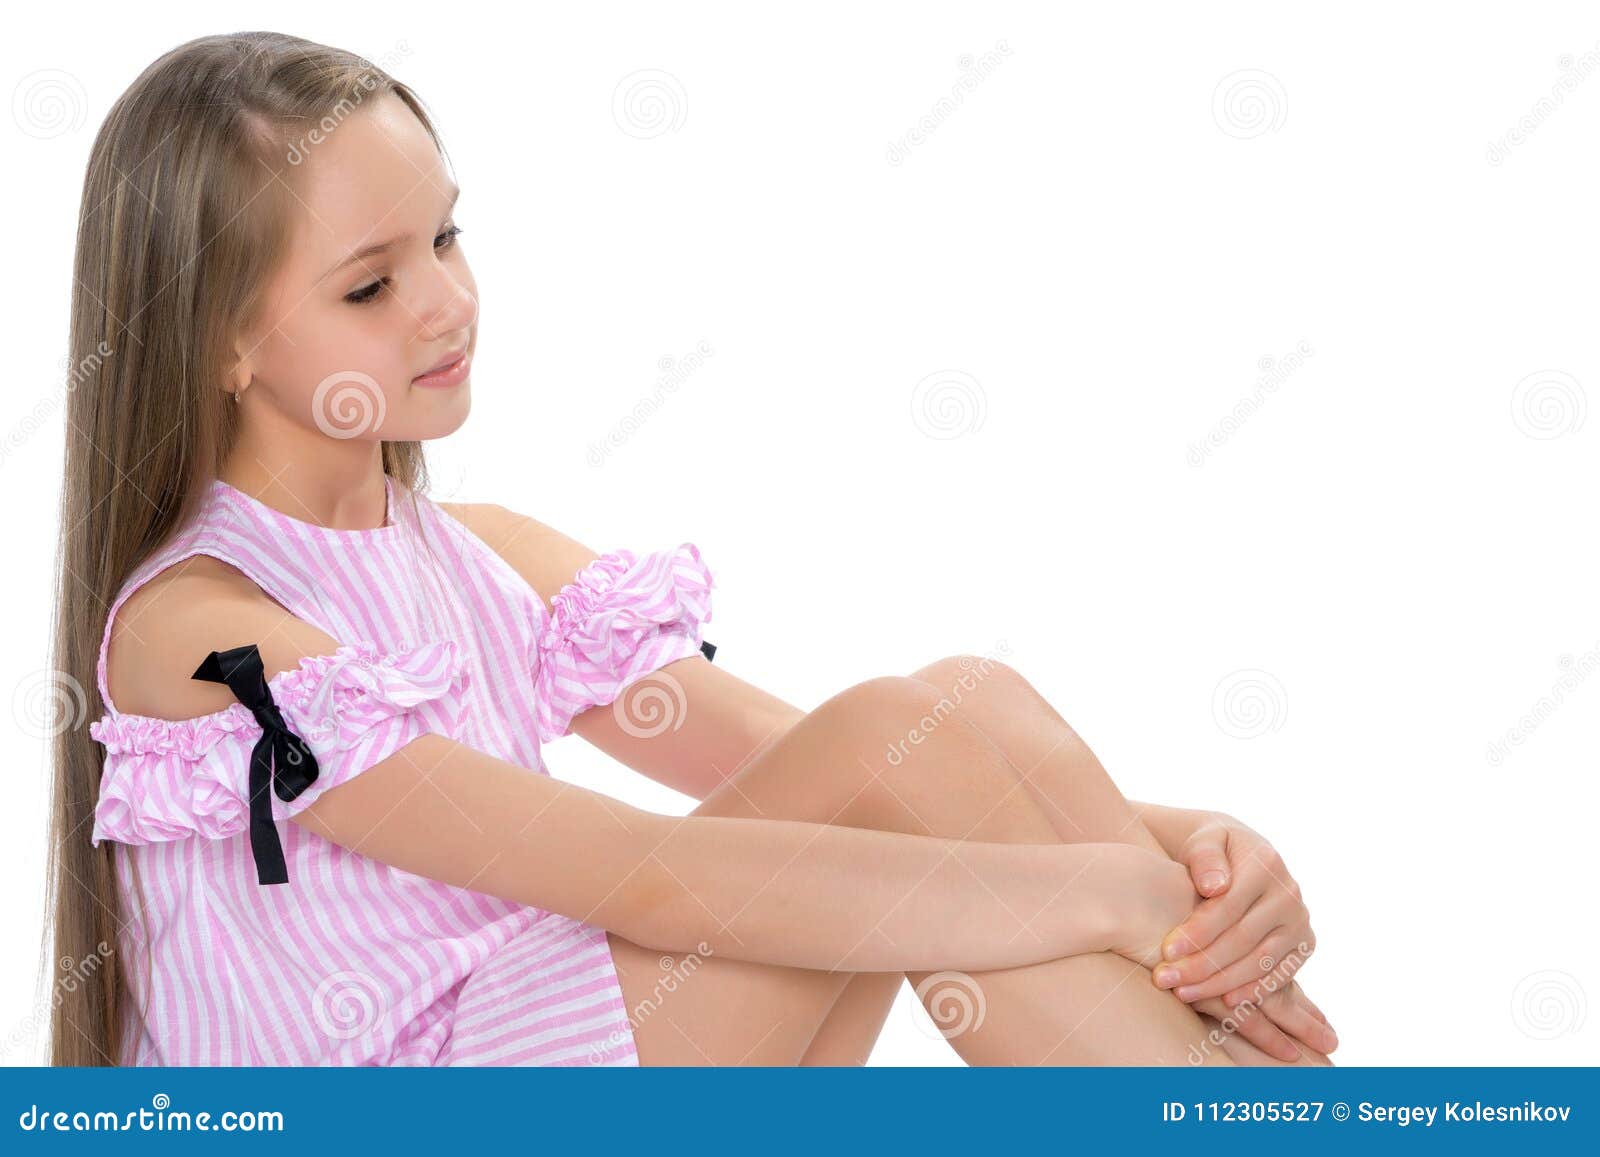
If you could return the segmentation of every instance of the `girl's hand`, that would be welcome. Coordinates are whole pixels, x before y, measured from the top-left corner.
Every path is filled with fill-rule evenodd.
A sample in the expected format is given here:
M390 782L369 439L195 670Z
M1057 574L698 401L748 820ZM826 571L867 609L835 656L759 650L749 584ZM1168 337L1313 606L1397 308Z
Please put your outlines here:
M1179 857L1186 865L1203 900L1165 939L1162 948L1163 964L1154 969L1154 982L1187 1002L1218 996L1228 1005L1263 995L1256 986L1268 975L1277 975L1276 989L1281 991L1314 950L1316 943L1299 885L1292 879L1276 850L1258 833L1228 816L1215 816L1192 831Z
M1161 943L1166 932L1194 911L1198 898L1186 867L1163 854L1151 852L1130 844L1114 844L1101 856L1111 874L1107 891L1113 929L1107 948L1150 969L1161 964Z
M1216 996L1192 1001L1192 1007L1215 1018L1226 1026L1235 1026L1234 1031L1268 1054L1291 1063L1302 1055L1296 1041L1324 1054L1333 1052L1338 1046L1338 1038L1322 1012L1304 993L1297 981L1291 980L1270 993L1264 993L1259 999L1238 1001L1231 1005Z

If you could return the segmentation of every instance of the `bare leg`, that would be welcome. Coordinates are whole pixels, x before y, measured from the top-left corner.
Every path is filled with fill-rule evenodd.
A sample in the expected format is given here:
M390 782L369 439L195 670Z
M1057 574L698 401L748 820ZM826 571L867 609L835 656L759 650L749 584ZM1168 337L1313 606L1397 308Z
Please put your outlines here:
M830 1009L799 1062L802 1066L865 1066L887 1020L899 991L905 983L905 974L897 972L863 973L855 973Z
M883 754L929 711L940 695L921 681L890 676L853 687L817 708L696 808L695 813L807 820L995 842L1049 842L1060 838L1002 753L973 724L949 719L895 764ZM1111 953L1092 953L1018 968L969 974L913 973L909 977L957 1052L971 1064L1188 1064L1207 1030L1202 1018L1169 993L1153 987L1146 969ZM818 1029L854 975L709 958L646 1015L636 1014L635 1039L642 1064L795 1064L804 1056ZM612 949L630 1011L649 999L678 963L612 934ZM958 1027L949 1023L948 1012L960 1003L973 1010ZM1219 1049L1200 1063L1227 1065L1233 1060ZM1018 935L1030 934L1019 917Z
M1161 848L1085 742L1021 674L990 657L956 656L925 665L911 675L934 688L934 709L918 728L918 737L956 718L977 726L1004 755L1014 774L1040 806L1059 839L1065 842L1127 842L1158 852ZM851 1056L868 1054L899 987L887 974L861 973L852 980L815 1037L804 1064L849 1064ZM1229 1054L1243 1064L1284 1064L1230 1033ZM1219 1023L1204 1016L1205 1031L1196 1044L1200 1051L1215 1047L1213 1032L1221 1033ZM1302 1057L1296 1064L1325 1065L1333 1063L1323 1054L1301 1044Z

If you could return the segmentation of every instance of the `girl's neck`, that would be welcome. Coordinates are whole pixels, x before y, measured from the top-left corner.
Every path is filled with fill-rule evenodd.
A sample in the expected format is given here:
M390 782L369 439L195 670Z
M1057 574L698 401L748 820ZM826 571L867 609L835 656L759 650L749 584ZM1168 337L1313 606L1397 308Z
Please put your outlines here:
M387 524L388 501L379 443L372 443L370 453L341 463L334 454L314 461L304 456L271 458L237 447L217 474L223 482L294 519L333 529L367 530Z

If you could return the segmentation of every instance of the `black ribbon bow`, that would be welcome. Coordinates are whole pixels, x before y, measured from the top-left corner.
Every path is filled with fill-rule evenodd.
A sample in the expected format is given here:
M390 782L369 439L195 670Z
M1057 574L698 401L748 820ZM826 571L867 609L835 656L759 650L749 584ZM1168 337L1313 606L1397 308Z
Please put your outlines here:
M257 645L248 644L227 650L211 652L192 675L192 679L226 684L251 713L264 732L252 751L249 780L250 800L249 836L260 885L287 883L288 878L281 842L272 813L268 784L285 803L298 798L320 775L316 759L304 740L288 728L267 684Z

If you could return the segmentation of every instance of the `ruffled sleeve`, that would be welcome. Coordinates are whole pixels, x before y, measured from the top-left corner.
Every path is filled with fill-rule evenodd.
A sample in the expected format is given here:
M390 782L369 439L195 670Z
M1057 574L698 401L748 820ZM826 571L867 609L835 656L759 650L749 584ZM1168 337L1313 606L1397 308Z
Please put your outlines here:
M315 781L291 802L269 792L274 820L285 820L312 804L325 791L347 781L427 732L458 736L470 677L459 644L445 639L389 654L368 643L344 644L330 654L303 658L297 667L276 673L266 684L286 726L311 750L320 771ZM91 840L137 844L200 837L219 840L248 831L251 753L264 731L249 708L237 701L219 712L180 721L113 712L90 724L90 734L106 751Z
M536 725L542 743L569 734L572 717L591 707L612 703L629 684L678 659L711 651L702 641L703 626L711 619L710 595L714 579L693 542L642 555L623 548L594 558L552 598L551 614L538 633L535 661Z

